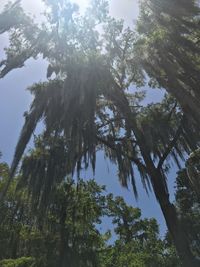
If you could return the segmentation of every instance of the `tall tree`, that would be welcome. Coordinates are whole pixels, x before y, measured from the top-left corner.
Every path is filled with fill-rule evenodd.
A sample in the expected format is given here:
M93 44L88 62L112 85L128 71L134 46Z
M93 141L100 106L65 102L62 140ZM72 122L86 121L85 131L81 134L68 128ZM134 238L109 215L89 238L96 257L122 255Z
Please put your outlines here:
M140 101L142 96L137 93L130 94L129 88L142 85L144 76L140 67L134 64L135 52L133 45L136 36L130 28L124 29L122 22L107 17L107 2L94 1L84 16L77 16L76 11L78 7L67 1L45 1L48 6L46 26L42 25L28 24L22 19L17 28L11 23L9 27L10 41L6 60L2 61L2 77L15 68L22 67L26 59L41 54L50 63L47 72L48 82L34 84L30 89L34 96L30 110L25 117L25 122L16 149L10 172L10 178L2 195L6 192L26 147L39 120L43 119L45 128L44 139L49 150L48 155L43 155L43 159L34 169L38 172L42 171L44 179L39 186L44 186L47 192L51 192L51 187L59 178L55 174L64 170L65 174L73 173L77 168L78 174L84 165L86 169L90 163L95 171L96 150L104 149L108 157L118 165L120 180L123 186L127 186L130 177L135 195L137 197L137 189L135 183L134 166L138 168L146 192L152 187L159 203L178 252L185 265L199 266L191 253L186 234L183 230L175 209L174 205L170 202L166 179L166 172L169 166L165 161L170 154L179 165L179 157L183 158L184 153L189 153L196 148L199 140L198 134L192 131L194 124L184 117L175 100L167 97L162 103L141 107ZM104 33L100 37L96 27L100 24L104 29ZM21 165L27 170L26 177L31 177L32 168L25 168L26 165ZM58 161L58 152L64 155L64 161ZM51 140L58 140L61 135L63 144L57 143Z

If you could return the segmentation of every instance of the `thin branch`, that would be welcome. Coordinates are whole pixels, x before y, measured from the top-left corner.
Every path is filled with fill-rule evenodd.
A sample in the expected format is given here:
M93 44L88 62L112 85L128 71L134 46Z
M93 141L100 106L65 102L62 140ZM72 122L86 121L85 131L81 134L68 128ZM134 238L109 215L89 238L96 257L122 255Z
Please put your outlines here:
M176 109L178 104L176 100L175 103L168 115L168 119L166 120L170 121L171 118L173 113Z
M146 166L138 159L132 156L127 155L127 154L122 152L122 155L126 157L131 161L135 163L136 165L141 167L145 170L146 170ZM97 140L105 145L111 149L116 151L117 150L115 145L111 144L109 141L102 138L98 136L96 136Z
M126 140L127 140L127 137L125 136L123 137L117 137L119 138L115 137L117 138L112 138L112 141L117 142L123 141L122 142ZM130 141L132 143L137 144L137 141L134 139L132 139L128 138L128 141Z
M164 162L168 156L171 152L178 140L178 138L179 138L182 131L182 124L185 119L185 118L184 114L183 117L177 130L175 134L173 139L171 140L162 156L159 161L157 168L159 170L161 169L164 163Z
M120 117L118 118L114 118L107 120L106 118L106 122L100 125L98 125L97 129L100 129L112 123L112 122L121 121L119 120L124 120L124 117Z

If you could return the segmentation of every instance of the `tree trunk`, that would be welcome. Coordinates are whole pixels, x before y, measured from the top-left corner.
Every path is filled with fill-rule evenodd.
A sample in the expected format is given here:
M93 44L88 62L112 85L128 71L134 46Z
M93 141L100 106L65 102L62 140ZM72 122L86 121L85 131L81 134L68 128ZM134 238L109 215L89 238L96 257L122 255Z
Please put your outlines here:
M158 201L165 219L167 227L171 236L175 246L178 254L183 264L183 267L196 267L200 266L200 261L197 260L193 255L190 248L188 238L180 221L178 218L175 206L169 201L169 194L166 194L166 193L161 183L160 185L158 181L162 181L162 173L156 169L154 169L152 174L152 178L153 180L157 180L156 185L155 187L154 185L154 192L156 197ZM156 177L154 173L158 173L156 175Z
M66 212L65 208L62 206L61 210L60 219L60 241L59 258L59 266L61 267L65 267L67 262L68 252L68 238L66 234L65 228ZM68 262L68 266L70 266L70 262Z
M151 158L150 154L146 151L144 141L142 144L139 139L140 149L148 171L154 191L157 200L160 206L164 217L166 222L167 227L171 236L175 246L178 254L183 264L183 267L196 267L200 266L200 262L195 258L190 249L189 240L180 220L178 218L175 206L169 201L169 195L164 181L165 177L163 175L162 171L156 168Z

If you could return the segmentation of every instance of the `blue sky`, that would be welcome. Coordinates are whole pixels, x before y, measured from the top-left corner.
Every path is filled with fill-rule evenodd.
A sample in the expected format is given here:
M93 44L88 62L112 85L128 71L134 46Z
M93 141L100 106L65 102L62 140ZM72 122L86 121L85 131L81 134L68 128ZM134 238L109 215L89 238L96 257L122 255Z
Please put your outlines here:
M23 115L28 109L32 99L26 88L36 82L45 80L47 63L40 59L36 60L27 60L24 68L15 70L8 74L5 78L0 80L0 123L1 127L0 136L0 150L3 154L3 160L9 163L11 162L14 151L24 120ZM142 187L138 173L136 173L139 195L138 203L134 198L131 188L128 190L120 186L117 175L117 168L113 165L104 159L104 155L101 151L97 156L97 165L95 177L96 181L101 184L106 184L108 192L112 192L115 195L120 195L124 197L128 204L141 208L143 217L155 217L160 225L161 235L165 232L166 228L164 220L159 207L152 192L148 197ZM114 16L125 19L127 24L136 19L138 12L137 2L129 0L112 0L111 3L110 13ZM40 1L23 1L24 5L27 11L30 11L38 16L39 11L42 6ZM2 60L4 56L3 48L8 44L7 37L5 34L0 37L0 60ZM160 94L156 91L151 90L151 93L148 94L148 102L156 101ZM173 191L173 183L175 175L175 169L172 170L169 176L169 185L171 190ZM93 178L93 173L89 170L82 173L82 178ZM5 4L7 1L2 0Z

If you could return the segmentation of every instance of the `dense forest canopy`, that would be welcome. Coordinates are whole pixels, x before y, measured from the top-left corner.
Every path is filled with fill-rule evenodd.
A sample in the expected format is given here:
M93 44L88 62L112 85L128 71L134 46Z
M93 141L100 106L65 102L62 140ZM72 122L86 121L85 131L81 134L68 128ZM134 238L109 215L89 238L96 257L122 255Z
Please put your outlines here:
M198 235L189 232L187 224L180 214L179 209L183 202L179 199L177 207L170 201L167 180L168 172L174 162L180 168L191 153L191 156L186 165L186 169L180 176L197 197L194 201L198 202L199 192L199 124L200 120L199 67L199 7L196 1L175 0L171 1L159 0L140 1L140 13L136 27L125 27L123 21L110 17L108 10L109 2L93 0L83 15L78 13L78 6L66 0L46 0L45 23L37 23L26 14L18 1L6 5L0 16L0 33L9 33L9 46L5 49L6 57L0 63L0 78L4 77L14 69L23 67L27 59L41 56L48 62L47 81L33 84L29 89L34 98L29 111L25 113L25 121L16 148L12 164L1 187L1 203L3 204L12 187L16 184L16 190L26 197L27 191L27 200L35 217L29 219L40 218L41 214L47 214L52 211L55 192L66 182L66 177L77 172L79 178L81 169L91 165L95 173L97 151L103 150L107 158L117 165L119 180L126 188L131 181L135 197L139 197L136 183L135 168L139 171L142 183L146 192L153 191L164 216L170 237L184 266L199 266ZM139 89L148 83L150 91L153 87L164 88L166 93L159 103L143 104L146 94ZM43 132L39 137L35 137L35 147L24 156L24 152L38 124L42 119L44 126ZM122 238L113 249L126 250L126 244L132 241L132 229L130 238L119 234L126 231L124 225L122 231L118 225L116 232ZM64 266L67 261L64 240L60 240L62 247L59 251L60 266ZM96 241L103 242L99 235ZM87 266L98 266L94 262ZM18 254L9 254L14 258ZM62 191L57 194L62 198ZM65 231L60 224L60 231ZM198 231L198 225L193 228ZM154 242L156 233L154 227ZM123 247L123 237L126 241ZM90 256L86 256L86 263ZM59 203L58 208L63 208ZM116 199L113 203L118 204ZM118 222L119 218L113 220Z

